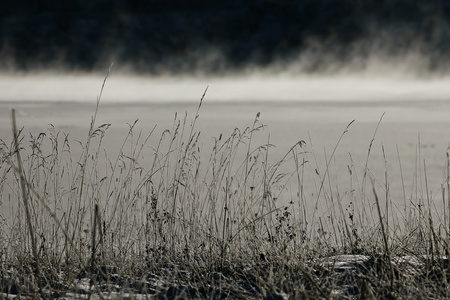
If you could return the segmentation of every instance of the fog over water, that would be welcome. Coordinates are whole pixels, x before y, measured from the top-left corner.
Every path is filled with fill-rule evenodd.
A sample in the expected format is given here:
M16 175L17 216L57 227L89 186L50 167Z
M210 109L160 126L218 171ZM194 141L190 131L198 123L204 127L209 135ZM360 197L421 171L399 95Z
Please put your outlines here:
M450 77L425 76L421 77L394 75L388 73L368 74L363 73L302 75L257 73L217 76L143 76L113 72L107 80L102 103L163 102L186 102L198 101L208 85L207 101L238 101L255 101L255 104L262 101L325 102L348 101L359 103L374 101L381 103L396 101L429 101L450 99ZM62 74L46 72L44 73L9 73L0 74L0 101L90 102L95 100L104 77L103 74Z

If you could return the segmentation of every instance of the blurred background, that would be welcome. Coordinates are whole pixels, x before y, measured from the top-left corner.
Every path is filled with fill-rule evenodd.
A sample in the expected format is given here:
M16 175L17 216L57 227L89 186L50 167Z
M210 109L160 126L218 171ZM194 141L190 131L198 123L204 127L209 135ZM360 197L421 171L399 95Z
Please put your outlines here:
M450 36L449 32L450 2L443 0L412 1L406 0L220 0L213 1L201 0L89 0L38 0L18 1L2 0L0 14L0 71L58 70L71 71L105 71L111 62L115 61L116 69L148 74L221 74L225 72L246 72L255 68L270 68L271 72L283 71L307 73L376 70L396 66L404 72L421 76L425 73L445 73L448 68L450 51Z

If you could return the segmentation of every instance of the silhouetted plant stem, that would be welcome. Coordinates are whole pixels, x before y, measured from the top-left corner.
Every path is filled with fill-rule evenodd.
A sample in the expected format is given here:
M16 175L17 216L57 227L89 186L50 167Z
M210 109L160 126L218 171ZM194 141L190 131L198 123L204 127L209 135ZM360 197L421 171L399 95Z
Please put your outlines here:
M23 168L22 160L20 154L20 150L16 120L16 113L15 109L12 109L12 126L14 139L15 151L17 159L17 164L20 184L22 192L22 197L25 209L27 225L28 227L33 255L34 263L33 263L36 280L38 281L39 292L42 294L42 290L40 276L39 262L35 234L31 220L29 204L28 194L26 186L26 180Z
M376 202L376 205L379 218L382 235L384 243L385 251L387 257L389 269L390 271L389 275L390 279L390 285L391 291L393 290L394 276L394 275L391 258L390 249L389 249L387 232L385 228L381 212L379 201L375 187L375 184L372 180L373 191Z
M94 283L95 269L95 265L96 245L96 231L97 225L98 219L97 221L98 211L98 206L96 203L95 207L94 216L94 220L92 228L92 246L90 270L91 276L91 283L90 281L91 286L91 288ZM90 293L89 296L90 298Z

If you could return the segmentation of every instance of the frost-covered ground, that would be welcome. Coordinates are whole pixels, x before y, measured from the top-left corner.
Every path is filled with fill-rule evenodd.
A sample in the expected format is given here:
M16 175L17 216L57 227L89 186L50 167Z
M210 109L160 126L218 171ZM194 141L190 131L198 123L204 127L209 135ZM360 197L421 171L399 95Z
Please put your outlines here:
M303 291L303 297L326 296L335 299L372 299L376 297L387 299L394 297L413 297L433 299L442 299L446 294L439 288L449 275L447 257L418 256L397 254L389 259L385 254L365 255L346 254L322 258L307 262L295 270L293 266L283 265L281 257L279 261L269 262L263 260L257 264L237 264L218 269L204 270L184 269L180 267L165 267L157 273L125 274L112 266L99 266L89 272L72 270L52 274L51 269L42 279L42 292L39 296L62 299L221 299L225 298L238 299L291 299L302 295L287 286L294 286ZM39 294L38 287L26 285L26 270L11 266L2 272L1 293L3 299L32 299ZM261 287L271 279L270 274L280 276L288 275L289 284L277 286L270 294ZM421 289L412 284L416 281L428 282ZM284 269L289 273L285 274L277 272ZM389 285L391 275L393 284ZM403 282L411 282L410 286Z

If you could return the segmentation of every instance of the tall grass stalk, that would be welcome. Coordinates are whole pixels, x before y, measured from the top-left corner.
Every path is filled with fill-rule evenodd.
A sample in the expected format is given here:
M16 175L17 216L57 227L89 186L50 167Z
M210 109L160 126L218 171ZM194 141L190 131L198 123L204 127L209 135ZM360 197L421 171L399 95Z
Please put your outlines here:
M367 212L366 207L368 206L366 200L366 185L367 177L369 174L369 169L368 167L369 159L371 155L372 147L378 132L381 123L385 114L386 113L383 113L378 122L374 131L372 138L368 147L367 154L364 167L364 171L361 184L361 199L363 210L363 215L367 217L363 219L366 219L369 215Z
M349 127L353 124L355 120L352 120L346 127L340 136L337 142L334 147L333 151L330 157L327 161L325 168L325 172L320 180L320 185L317 194L314 207L313 218L312 217L314 223L315 220L315 215L318 208L318 204L324 187L325 181L328 177L329 180L329 170L332 159L333 159L337 149L343 137L348 131ZM316 170L318 173L319 168L317 166ZM312 231L310 231L310 239L311 237ZM330 219L333 221L333 218ZM317 158L316 161L317 163ZM320 177L319 173L318 174Z
M387 228L386 228L384 223L380 206L380 202L376 191L374 182L372 180L373 191L379 219L380 223L379 223L383 240L385 253L387 257L387 261L389 268L390 289L393 290L394 286L394 273L392 264L392 260L391 253L389 245L388 233Z
M446 223L446 227L448 228L448 232L450 232L450 147L449 147L446 154L447 156L447 175L446 179L447 189L447 214L446 218L447 222ZM450 237L448 237L448 238L450 242Z
M14 141L16 157L17 157L17 171L19 179L26 216L26 220L31 243L32 252L34 261L32 265L33 265L35 273L36 278L40 278L40 270L39 259L36 242L36 237L34 229L32 223L29 200L28 190L26 186L26 179L25 174L23 170L22 159L20 153L20 149L18 133L16 122L16 112L14 108L12 111L12 126ZM42 294L42 288L39 279L37 279L40 293Z

